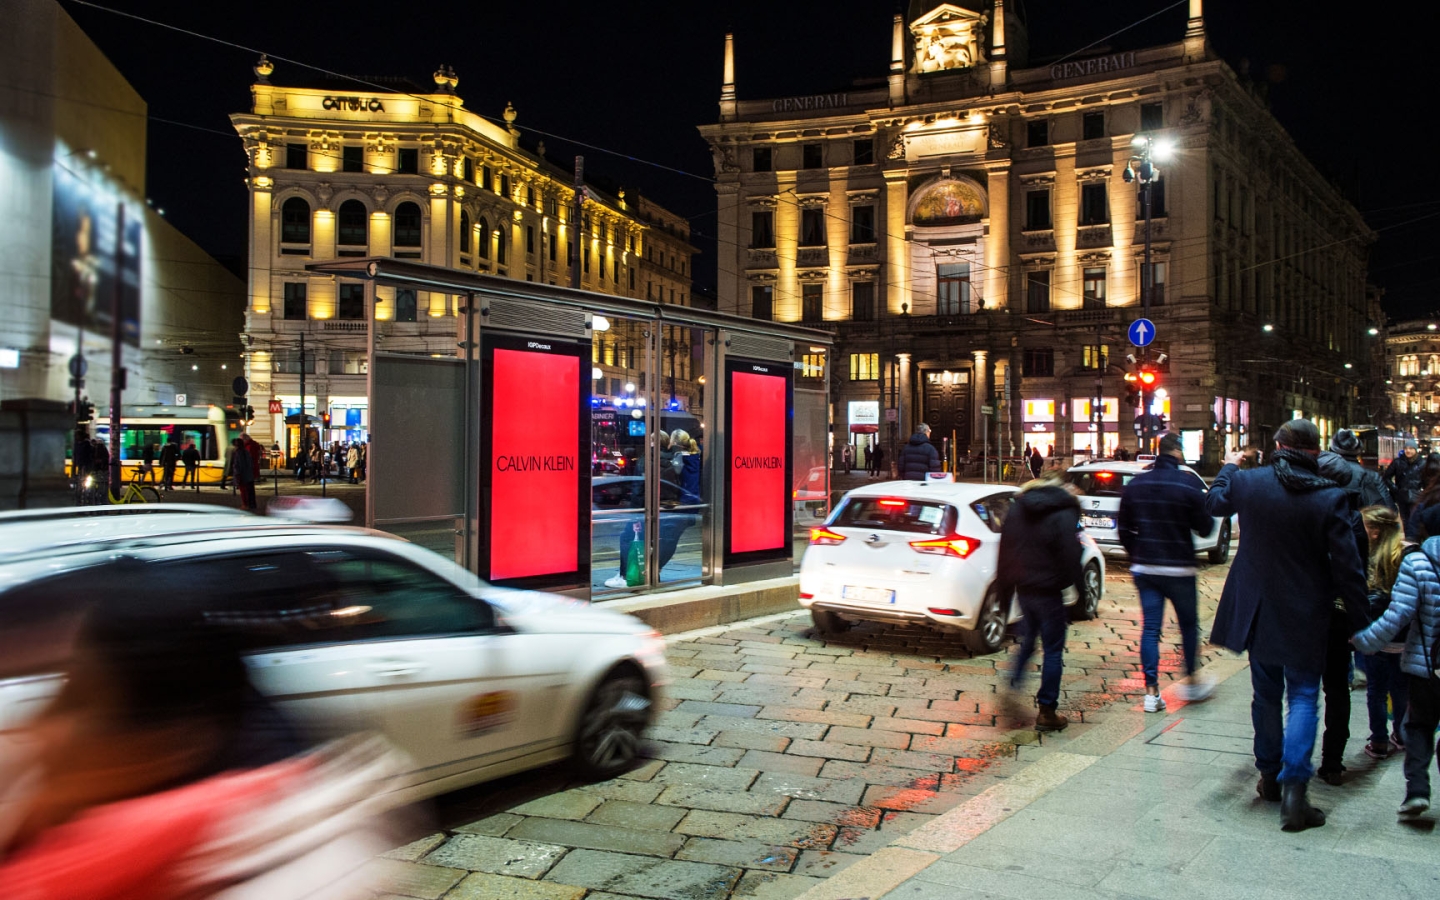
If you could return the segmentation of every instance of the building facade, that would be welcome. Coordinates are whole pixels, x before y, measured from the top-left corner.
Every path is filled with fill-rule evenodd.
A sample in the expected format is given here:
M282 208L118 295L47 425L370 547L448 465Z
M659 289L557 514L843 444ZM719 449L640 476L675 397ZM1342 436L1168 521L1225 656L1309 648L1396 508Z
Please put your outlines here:
M6 6L6 29L0 33L0 239L5 249L0 271L0 401L23 398L73 402L78 394L92 401L100 417L109 416L114 303L119 296L121 360L126 373L122 406L230 406L232 381L241 370L238 334L244 302L244 284L179 231L148 202L146 192L147 104L55 0L19 0ZM76 386L71 367L82 368L83 386Z
M1384 377L1384 385L1389 407L1386 422L1394 426L1395 430L1433 443L1440 435L1440 331L1435 318L1395 322L1386 329L1384 336L1386 370Z
M1200 0L1191 0L1188 26L1173 44L1028 65L1026 23L1001 1L961 3L916 2L893 22L889 76L838 92L741 101L728 36L718 122L699 128L712 147L717 178L720 310L828 328L838 335L833 358L805 373L831 379L836 440L854 443L859 459L875 444L900 442L923 420L949 457L1019 454L1027 445L1055 455L1137 449L1136 417L1124 376L1146 358L1129 343L1128 328L1141 313L1145 236L1152 250L1149 360L1160 372L1154 411L1185 437L1188 457L1213 465L1227 449L1268 442L1271 431L1299 411L1330 431L1351 416L1371 352L1365 288L1367 248L1373 237L1358 213L1307 161L1254 93L1207 45ZM1123 176L1140 168L1138 138L1158 165L1147 219L1138 185Z
M231 116L249 159L251 284L244 325L248 376L258 418L251 429L262 442L279 441L292 454L298 449L300 421L311 421L326 442L368 439L367 328L363 283L307 272L312 262L348 257L389 256L531 282L571 284L573 261L583 289L629 297L644 297L651 272L642 279L642 260L660 235L619 192L613 197L587 184L578 201L573 175L520 145L516 111L508 105L500 123L465 108L453 70L441 69L429 90L400 84L371 87L283 87L269 81L274 66L264 59L257 65L251 110ZM376 347L382 351L447 356L456 354L458 296L381 287L376 293ZM649 348L632 344L628 328L596 337L595 395L619 400L644 370L641 354ZM682 297L690 296L688 281L672 278Z

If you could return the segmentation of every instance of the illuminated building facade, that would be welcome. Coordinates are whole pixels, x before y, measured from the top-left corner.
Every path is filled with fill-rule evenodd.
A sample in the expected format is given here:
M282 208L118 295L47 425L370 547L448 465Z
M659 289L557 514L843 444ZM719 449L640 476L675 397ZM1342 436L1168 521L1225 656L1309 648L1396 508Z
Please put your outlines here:
M711 146L717 177L720 310L831 329L838 341L828 367L805 366L810 377L831 377L836 443L849 438L861 459L877 440L893 448L924 420L952 459L989 453L1019 454L1027 444L1056 455L1137 448L1136 408L1127 402L1128 327L1140 314L1145 221L1136 185L1122 178L1141 138L1156 150L1173 149L1151 196L1153 358L1165 393L1154 409L1186 437L1187 455L1211 465L1228 449L1268 441L1270 432L1298 410L1332 431L1352 415L1370 351L1365 286L1367 248L1374 238L1356 210L1305 159L1253 91L1207 46L1200 0L1191 0L1187 28L1173 44L1028 65L1025 21L1002 2L916 3L893 23L889 74L838 92L756 100L738 99L732 38L727 39L719 121L699 128Z
M245 319L248 367L257 418L252 430L265 443L287 433L292 454L298 445L302 335L304 339L305 414L320 419L325 442L368 438L367 326L363 282L307 272L308 263L347 257L389 256L525 281L568 285L577 251L582 289L628 297L647 295L640 262L653 232L619 190L614 197L587 185L577 223L573 175L521 146L514 107L507 107L500 123L464 108L453 69L437 70L431 90L400 83L287 88L270 82L273 65L263 59L257 64L251 111L231 116L249 159L251 284ZM456 354L458 296L381 287L376 294L377 348L383 351L448 356ZM597 335L597 396L636 380L643 367L639 350L626 346L607 356Z
M147 103L54 0L18 0L6 6L5 27L0 34L0 242L6 248L0 268L0 401L21 398L73 402L76 392L69 366L77 354L85 360L84 385L79 390L104 418L109 415L113 299L120 288L122 361L126 374L122 406L228 406L233 377L241 372L239 329L244 301L244 284L150 207L145 190Z

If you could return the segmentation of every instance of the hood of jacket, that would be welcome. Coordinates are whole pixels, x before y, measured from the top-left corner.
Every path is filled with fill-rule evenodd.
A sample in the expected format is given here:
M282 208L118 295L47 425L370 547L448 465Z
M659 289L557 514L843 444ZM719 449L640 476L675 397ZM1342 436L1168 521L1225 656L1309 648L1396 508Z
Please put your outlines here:
M1165 469L1178 469L1182 463L1174 457L1167 454L1158 454L1153 464L1152 469L1156 470Z
M1353 470L1344 456L1336 452L1326 451L1320 454L1317 461L1318 465L1318 474L1332 481L1343 488L1351 484L1354 475Z
M1015 503L1028 515L1034 517L1042 516L1067 508L1078 508L1078 500L1068 491L1061 487L1046 485L1021 492L1016 496Z
M920 445L929 443L929 438L922 432L916 432L908 439L907 443L911 445Z

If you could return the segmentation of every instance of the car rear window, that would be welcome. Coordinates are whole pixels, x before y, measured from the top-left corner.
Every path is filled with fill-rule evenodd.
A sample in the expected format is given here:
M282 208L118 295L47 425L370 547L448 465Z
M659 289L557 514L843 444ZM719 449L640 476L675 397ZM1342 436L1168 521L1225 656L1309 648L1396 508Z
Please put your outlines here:
M1072 471L1066 474L1069 481L1079 487L1086 496L1098 496L1119 497L1124 486L1129 484L1138 473L1124 473L1108 471L1090 471L1078 472Z
M833 526L877 529L935 535L949 534L953 531L956 519L955 509L945 504L936 502L893 498L858 497L849 499L836 514Z

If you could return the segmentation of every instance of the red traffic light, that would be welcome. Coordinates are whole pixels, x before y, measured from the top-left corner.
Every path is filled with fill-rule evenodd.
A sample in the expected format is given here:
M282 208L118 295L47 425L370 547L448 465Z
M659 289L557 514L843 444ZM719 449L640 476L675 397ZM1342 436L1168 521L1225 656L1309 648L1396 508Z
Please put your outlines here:
M1155 372L1147 370L1142 370L1139 374L1139 379L1142 384L1147 387L1154 385L1159 378Z

